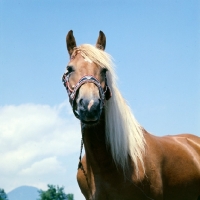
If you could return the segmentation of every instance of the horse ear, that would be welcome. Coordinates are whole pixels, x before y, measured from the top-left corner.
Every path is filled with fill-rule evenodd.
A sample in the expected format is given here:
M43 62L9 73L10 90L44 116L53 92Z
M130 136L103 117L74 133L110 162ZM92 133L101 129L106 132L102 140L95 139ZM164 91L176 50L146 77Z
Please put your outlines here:
M96 47L102 50L104 50L106 46L106 39L105 35L101 30L99 33L99 36L96 43Z
M70 30L67 35L66 38L66 43L69 55L70 55L70 57L73 52L73 48L76 47L76 43L75 39L73 35L73 31L71 30Z

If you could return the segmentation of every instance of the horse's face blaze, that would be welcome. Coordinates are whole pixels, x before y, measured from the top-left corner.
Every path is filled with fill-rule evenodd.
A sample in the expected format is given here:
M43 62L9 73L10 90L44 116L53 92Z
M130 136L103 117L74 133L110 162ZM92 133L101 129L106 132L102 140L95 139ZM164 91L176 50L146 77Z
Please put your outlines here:
M88 82L88 83L83 84L79 89L76 95L75 100L75 105L74 105L79 115L80 119L83 123L90 124L96 123L99 119L102 111L101 105L102 101L100 97L100 95L99 88L93 83ZM101 87L104 88L105 86L105 79L104 81L105 74L105 70L98 66L93 62L89 60L85 60L80 54L81 53L77 53L74 57L72 53L73 60L72 58L68 64L70 73L69 82L69 87L73 89L81 78L87 75L93 76L94 77L101 83Z

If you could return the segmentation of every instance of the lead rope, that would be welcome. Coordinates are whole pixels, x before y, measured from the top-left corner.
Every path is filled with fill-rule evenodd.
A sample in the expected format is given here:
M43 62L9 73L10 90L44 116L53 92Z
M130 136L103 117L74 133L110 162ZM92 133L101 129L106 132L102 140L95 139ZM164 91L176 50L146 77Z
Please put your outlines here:
M93 199L92 194L92 190L91 190L89 182L86 171L85 170L81 161L82 156L83 144L83 138L81 138L81 144L80 153L78 166L78 170L81 169L82 170L86 180L89 191L90 194L92 199Z

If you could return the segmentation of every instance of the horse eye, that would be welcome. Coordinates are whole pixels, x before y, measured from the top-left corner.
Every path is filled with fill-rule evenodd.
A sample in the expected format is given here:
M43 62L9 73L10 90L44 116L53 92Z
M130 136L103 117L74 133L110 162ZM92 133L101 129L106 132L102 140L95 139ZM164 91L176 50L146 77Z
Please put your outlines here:
M103 68L101 72L103 74L105 74L108 70L109 69Z
M67 70L69 74L70 73L74 71L73 67L71 66L67 66Z

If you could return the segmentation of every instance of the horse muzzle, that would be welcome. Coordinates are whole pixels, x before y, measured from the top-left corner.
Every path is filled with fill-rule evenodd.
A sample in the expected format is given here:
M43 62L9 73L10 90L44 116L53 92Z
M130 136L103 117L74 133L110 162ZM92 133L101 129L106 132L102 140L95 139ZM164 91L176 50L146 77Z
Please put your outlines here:
M102 100L97 98L95 99L91 99L89 100L85 98L81 98L78 102L77 105L77 109L79 116L79 118L83 123L88 124L92 124L98 122L99 119L102 111L101 101Z

